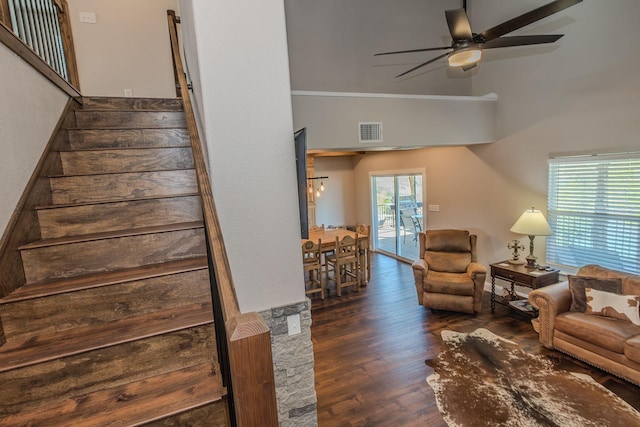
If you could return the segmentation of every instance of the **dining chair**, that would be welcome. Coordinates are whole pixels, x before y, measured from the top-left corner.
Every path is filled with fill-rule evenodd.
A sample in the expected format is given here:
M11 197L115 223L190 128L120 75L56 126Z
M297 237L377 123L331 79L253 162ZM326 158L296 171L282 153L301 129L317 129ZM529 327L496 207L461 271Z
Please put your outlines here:
M302 251L305 287L305 295L311 295L319 292L321 299L324 299L324 292L323 269L321 253L321 239L317 243L313 241L309 240L302 243Z
M341 296L342 288L350 286L355 286L357 291L359 291L360 282L359 261L358 236L356 233L355 238L349 235L343 237L343 239L336 238L335 250L333 254L326 254L327 280L335 282L338 296Z
M371 264L370 241L370 225L362 224L356 224L356 231L359 237L358 244L360 258L361 282L362 285L366 284L370 280L371 274Z

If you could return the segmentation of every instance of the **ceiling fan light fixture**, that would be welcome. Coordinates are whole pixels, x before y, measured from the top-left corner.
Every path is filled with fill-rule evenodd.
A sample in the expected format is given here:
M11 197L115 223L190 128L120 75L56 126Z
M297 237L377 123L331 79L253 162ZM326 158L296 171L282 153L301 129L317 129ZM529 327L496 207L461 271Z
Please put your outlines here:
M450 66L465 66L477 63L481 59L482 53L482 49L477 46L471 46L459 49L454 51L449 55L448 60Z

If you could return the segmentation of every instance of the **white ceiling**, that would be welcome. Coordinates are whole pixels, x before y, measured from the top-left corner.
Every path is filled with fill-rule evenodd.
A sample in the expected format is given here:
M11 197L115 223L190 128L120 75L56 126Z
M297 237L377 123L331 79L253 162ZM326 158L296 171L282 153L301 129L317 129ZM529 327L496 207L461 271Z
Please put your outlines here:
M462 0L285 0L292 90L301 90L380 93L457 95L470 94L470 78L457 70L449 70L444 60L399 79L394 76L442 52L417 53L374 57L375 53L389 51L450 45L450 38L445 19L444 10L462 7Z
M442 53L442 51L404 54L374 57L379 52L424 48L450 45L451 41L445 18L445 10L462 7L462 0L285 0L291 80L292 90L439 95L471 95L471 76L478 72L477 68L467 72L448 67L445 58L400 78L395 76ZM469 0L467 7L473 32L479 33L494 25L551 1L526 0L508 4L500 2L495 14L495 23L474 23L474 7L491 7L491 3L480 0ZM519 56L536 49L542 52L541 47L528 46L485 51L483 60L499 59L509 55ZM534 28L534 34L545 34L535 30L540 24L534 24L526 29ZM554 33L563 33L562 28L555 28ZM489 11L482 10L484 16ZM544 23L553 17L539 22Z

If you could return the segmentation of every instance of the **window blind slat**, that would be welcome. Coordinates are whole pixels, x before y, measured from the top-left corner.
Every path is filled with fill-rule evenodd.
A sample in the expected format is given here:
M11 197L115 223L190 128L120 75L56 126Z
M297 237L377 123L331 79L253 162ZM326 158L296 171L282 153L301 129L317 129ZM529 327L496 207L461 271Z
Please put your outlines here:
M547 263L578 268L587 264L597 264L610 268L637 274L640 274L640 156L634 155L627 157L619 155L558 158L549 160L548 219L554 234L547 238Z

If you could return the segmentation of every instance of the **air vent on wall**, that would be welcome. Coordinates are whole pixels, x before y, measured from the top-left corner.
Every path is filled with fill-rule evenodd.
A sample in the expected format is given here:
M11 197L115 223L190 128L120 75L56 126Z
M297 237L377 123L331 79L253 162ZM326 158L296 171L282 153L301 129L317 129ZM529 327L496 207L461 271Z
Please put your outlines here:
M359 143L383 142L382 122L359 122Z

